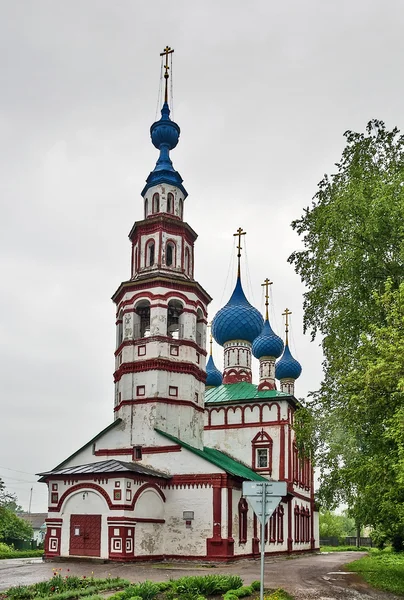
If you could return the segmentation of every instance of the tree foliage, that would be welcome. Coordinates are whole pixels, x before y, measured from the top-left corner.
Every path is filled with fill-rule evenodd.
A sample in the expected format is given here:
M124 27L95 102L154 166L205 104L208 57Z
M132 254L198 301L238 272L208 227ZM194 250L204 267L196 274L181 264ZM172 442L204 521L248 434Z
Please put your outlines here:
M389 133L382 122L372 120L367 127L367 135L346 132L347 145L337 166L337 174L322 179L312 207L292 225L303 238L305 249L292 254L290 259L308 288L305 297L305 330L323 335L324 363L324 378L320 388L297 416L298 440L307 446L310 438L320 471L320 501L329 508L344 501L358 524L375 526L390 538L404 533L404 283L404 137L395 129Z
M31 525L16 515L14 512L20 508L18 504L16 495L8 492L3 481L0 478L0 541L3 540L17 539L22 540L30 540L33 536L33 531Z
M345 513L341 514L337 514L328 510L320 510L319 521L320 539L335 537L342 543L347 536L356 536L356 531L354 520L346 515Z
M14 513L22 512L22 507L18 503L17 495L7 491L6 487L2 479L0 477L0 506L9 510Z

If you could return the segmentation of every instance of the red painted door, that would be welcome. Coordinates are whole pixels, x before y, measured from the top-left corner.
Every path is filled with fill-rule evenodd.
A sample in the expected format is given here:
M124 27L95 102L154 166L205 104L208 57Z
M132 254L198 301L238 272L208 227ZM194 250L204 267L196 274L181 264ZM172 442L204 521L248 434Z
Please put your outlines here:
M70 547L69 554L79 556L100 557L101 535L101 515L71 515L70 528Z

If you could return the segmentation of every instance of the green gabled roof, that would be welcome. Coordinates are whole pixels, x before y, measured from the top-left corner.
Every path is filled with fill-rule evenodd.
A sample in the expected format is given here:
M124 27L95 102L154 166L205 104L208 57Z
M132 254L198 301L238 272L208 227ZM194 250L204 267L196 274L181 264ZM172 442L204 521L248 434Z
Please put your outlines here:
M254 481L267 481L267 479L258 474L251 469L249 467L214 448L204 447L203 450L194 447L173 436L162 431L156 428L155 431L184 448L190 451L227 472L228 474L239 477L243 479Z
M205 404L228 403L241 402L266 399L290 399L294 401L294 398L287 393L275 390L267 390L259 391L257 385L244 382L229 384L223 384L217 387L206 389L205 396Z
M53 470L61 469L65 463L73 458L77 455L83 450L94 443L103 435L115 427L122 422L122 418L118 418L114 421L95 436L67 458L57 465Z

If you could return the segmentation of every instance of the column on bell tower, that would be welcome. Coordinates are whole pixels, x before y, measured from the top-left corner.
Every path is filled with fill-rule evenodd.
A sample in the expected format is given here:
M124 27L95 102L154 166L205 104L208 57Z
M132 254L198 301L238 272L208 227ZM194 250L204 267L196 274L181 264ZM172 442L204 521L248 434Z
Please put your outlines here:
M194 279L194 244L198 235L184 220L184 205L187 195L180 174L174 169L169 153L179 143L180 127L170 119L170 111L166 97L161 112L161 118L150 128L152 143L160 152L155 168L148 177L143 192L142 220L136 221L129 235L132 246L131 274L129 280L121 284L112 298L117 306L117 340L115 374L115 414L124 420L125 426L131 428L133 445L157 445L156 427L198 448L203 448L203 427L205 382L207 306L212 299Z

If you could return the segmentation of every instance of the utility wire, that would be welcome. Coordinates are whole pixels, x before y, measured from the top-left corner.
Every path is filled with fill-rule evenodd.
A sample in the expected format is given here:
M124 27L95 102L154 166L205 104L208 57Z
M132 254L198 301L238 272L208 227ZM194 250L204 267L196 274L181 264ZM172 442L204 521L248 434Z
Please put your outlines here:
M161 106L162 92L163 72L163 57L161 57L161 63L160 78L158 94L157 101L155 117L155 121L157 121L158 113L159 109Z

